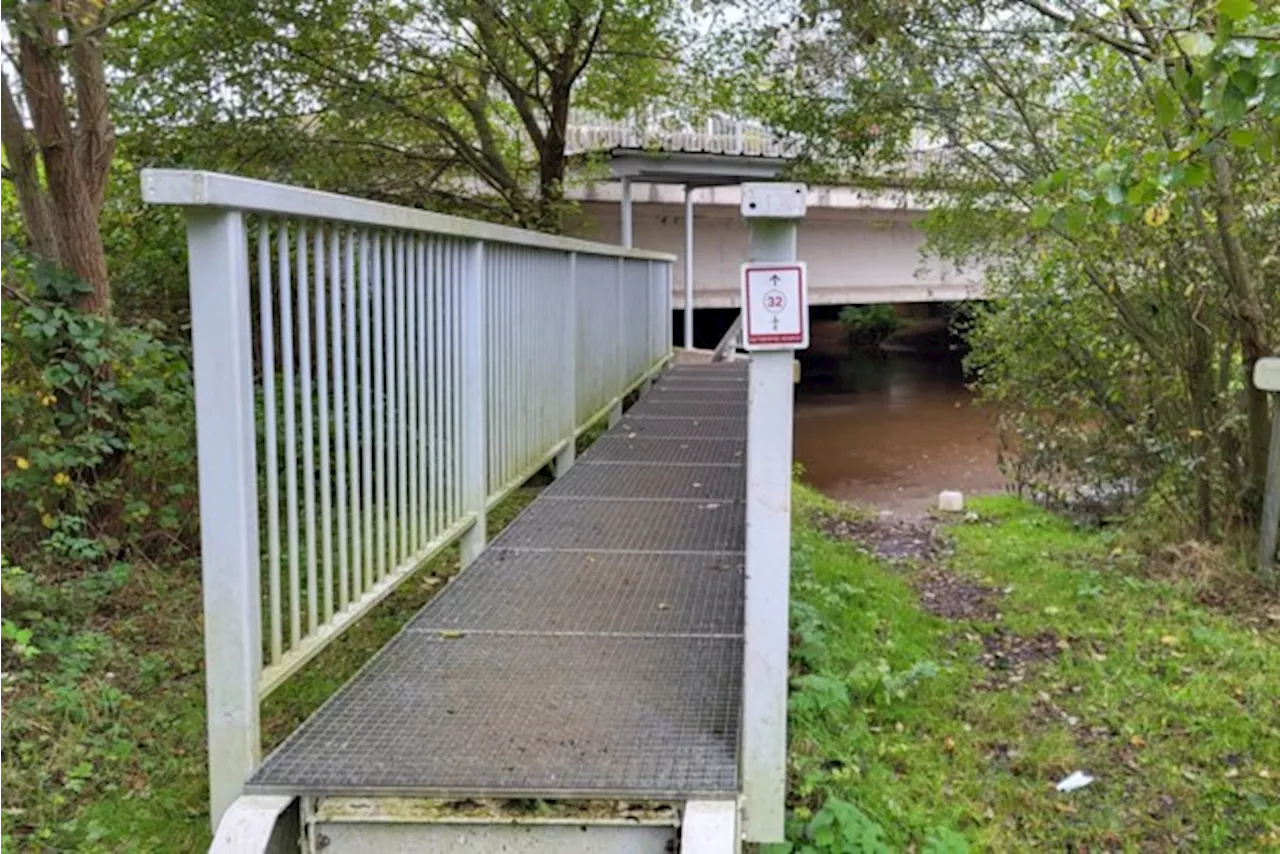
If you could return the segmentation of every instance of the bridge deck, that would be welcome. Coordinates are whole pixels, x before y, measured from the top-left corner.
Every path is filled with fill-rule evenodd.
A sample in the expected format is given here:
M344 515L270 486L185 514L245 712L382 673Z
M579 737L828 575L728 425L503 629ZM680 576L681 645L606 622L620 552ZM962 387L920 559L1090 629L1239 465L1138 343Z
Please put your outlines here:
M744 365L676 366L498 537L476 563L451 582L363 670L268 758L250 782L250 791L302 794L610 798L675 798L736 792L742 644L746 401Z

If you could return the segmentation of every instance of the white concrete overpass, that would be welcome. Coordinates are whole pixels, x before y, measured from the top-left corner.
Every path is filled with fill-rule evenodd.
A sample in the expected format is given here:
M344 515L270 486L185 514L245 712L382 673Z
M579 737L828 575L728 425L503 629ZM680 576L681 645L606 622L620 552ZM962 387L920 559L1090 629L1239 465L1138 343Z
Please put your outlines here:
M787 164L795 142L773 138L760 125L732 120L716 120L695 126L665 119L625 123L593 122L576 119L569 129L570 151L605 153L609 177L570 188L570 196L581 203L583 216L570 230L584 237L678 254L683 259L675 271L673 305L682 309L686 303L686 282L691 280L693 308L731 308L737 306L739 265L747 256L748 232L739 214L740 182L775 179ZM960 270L923 253L923 235L917 225L929 207L927 199L901 192L864 190L852 187L811 187L808 200L808 214L799 231L799 255L809 264L811 304L820 305L954 301L983 297L980 271Z

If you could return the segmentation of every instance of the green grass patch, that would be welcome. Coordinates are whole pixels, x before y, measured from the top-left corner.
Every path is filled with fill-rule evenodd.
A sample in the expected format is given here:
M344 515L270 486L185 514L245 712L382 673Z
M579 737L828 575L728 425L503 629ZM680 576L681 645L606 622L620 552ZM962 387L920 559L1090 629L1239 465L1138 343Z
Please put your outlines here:
M889 565L851 544L829 540L805 516L830 505L798 485L793 561L793 674L791 704L789 838L797 851L895 851L1134 850L1257 851L1280 843L1280 706L1280 644L1275 631L1204 606L1178 585L1140 578L1108 533L1083 529L1020 501L1003 497L974 501L979 521L951 526L956 552L942 564L961 579L990 586L999 615L986 620L944 620L923 611L913 584L915 568ZM1050 657L1004 672L985 644L999 629L1004 638L1050 638ZM1096 781L1072 793L1057 793L1055 783L1078 769Z

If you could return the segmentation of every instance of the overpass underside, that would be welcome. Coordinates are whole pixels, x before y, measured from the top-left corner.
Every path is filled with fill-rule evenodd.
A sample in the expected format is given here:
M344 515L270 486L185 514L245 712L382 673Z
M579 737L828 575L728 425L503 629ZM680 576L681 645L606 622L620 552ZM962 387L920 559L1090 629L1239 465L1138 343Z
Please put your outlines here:
M808 216L799 229L797 255L807 263L810 304L819 305L949 302L984 298L980 271L960 269L926 252L925 236L919 225L925 211L921 201L900 195L873 195L851 188L818 188L811 190ZM740 216L740 188L736 185L687 188L653 183L634 184L626 189L631 204L625 203L622 183L608 182L580 188L581 217L574 226L575 233L589 239L620 243L680 255L673 277L673 308L683 309L686 301L686 279L692 277L694 309L722 309L738 307L739 265L748 252L748 231Z

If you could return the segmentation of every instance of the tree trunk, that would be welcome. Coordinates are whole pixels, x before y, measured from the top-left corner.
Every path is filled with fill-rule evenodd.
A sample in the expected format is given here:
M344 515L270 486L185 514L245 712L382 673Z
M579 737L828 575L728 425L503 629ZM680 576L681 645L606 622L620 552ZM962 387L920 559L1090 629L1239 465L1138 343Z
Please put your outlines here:
M106 258L98 221L114 146L114 134L107 110L107 92L102 47L99 36L90 34L101 20L104 5L95 3L69 3L66 7L25 4L19 10L22 26L17 28L17 65L32 126L30 135L23 125L17 103L6 83L4 94L4 147L15 167L14 184L32 249L76 273L91 287L80 307L101 314L109 314L111 299ZM37 146L44 166L44 189L40 186L33 158L25 154ZM72 106L63 82L69 75L74 87L78 122L72 123ZM58 32L67 32L68 46L60 45ZM70 57L68 67L63 68L63 51Z
M1241 345L1245 375L1247 421L1248 425L1247 452L1249 471L1246 505L1251 516L1259 509L1265 485L1269 436L1269 417L1266 393L1254 388L1252 374L1256 361L1271 354L1265 314L1249 261L1238 233L1240 226L1237 204L1233 193L1231 164L1223 153L1216 153L1211 159L1215 193L1216 225L1227 263L1231 305Z
M40 181L36 145L25 126L7 75L3 79L3 114L0 118L0 138L8 158L9 176L13 184L27 238L32 249L37 255L60 264L64 254L52 218L49 199Z
M1196 489L1197 533L1203 540L1213 536L1212 465L1211 411L1214 407L1211 343L1208 331L1193 313L1189 318L1190 347L1186 369L1192 421L1195 432L1192 444L1195 460L1193 473Z
M539 154L539 205L544 227L559 232L563 213L564 189L563 185L566 168L566 138L571 91L568 86L557 86L552 89L549 122Z

